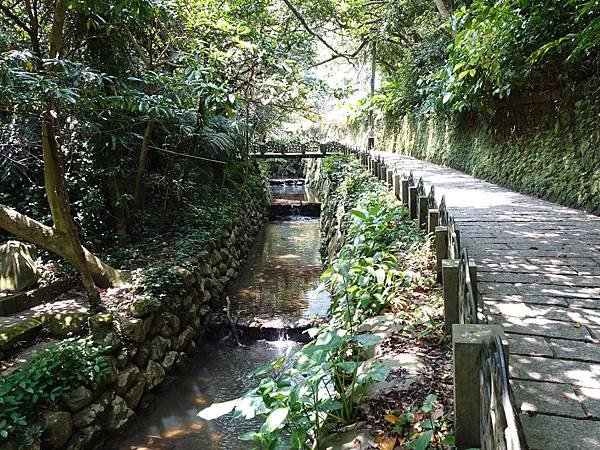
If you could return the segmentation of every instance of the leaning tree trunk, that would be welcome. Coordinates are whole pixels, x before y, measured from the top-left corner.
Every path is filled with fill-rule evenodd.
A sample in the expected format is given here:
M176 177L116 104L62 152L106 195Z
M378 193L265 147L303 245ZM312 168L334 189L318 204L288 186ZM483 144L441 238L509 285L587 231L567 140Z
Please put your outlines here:
M77 267L81 262L81 255L76 253L70 237L66 233L43 224L7 206L0 204L0 227L12 234L42 247L60 256ZM80 246L88 269L96 285L102 287L108 287L117 285L127 281L130 275L127 271L116 270L98 258L84 247Z

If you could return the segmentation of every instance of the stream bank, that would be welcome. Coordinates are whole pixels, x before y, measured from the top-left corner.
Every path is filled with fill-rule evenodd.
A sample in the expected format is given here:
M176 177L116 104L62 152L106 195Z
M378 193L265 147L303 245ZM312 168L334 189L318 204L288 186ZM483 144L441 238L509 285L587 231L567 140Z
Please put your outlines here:
M308 182L323 202L321 222L321 251L328 265L320 280L332 295L326 323L309 331L313 340L289 356L262 367L255 377L254 386L237 399L225 396L199 413L201 417L219 420L230 412L239 417L261 418L252 431L241 436L261 448L307 449L312 448L445 448L452 445L450 422L451 412L451 366L448 341L443 332L441 290L435 285L434 258L429 239L418 232L405 207L399 204L385 184L376 180L355 161L339 157L328 157L308 165Z

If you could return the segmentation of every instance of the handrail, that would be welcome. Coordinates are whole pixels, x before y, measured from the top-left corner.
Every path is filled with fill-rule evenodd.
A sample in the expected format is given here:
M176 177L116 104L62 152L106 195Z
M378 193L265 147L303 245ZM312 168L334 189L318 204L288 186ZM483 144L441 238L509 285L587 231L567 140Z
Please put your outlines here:
M456 259L460 258L460 240L459 236L457 232L456 225L453 216L448 214L446 223L447 229L447 245L448 259Z
M478 324L477 309L478 304L476 292L474 294L470 271L470 264L467 249L463 249L461 255L459 263L458 280L458 322L461 324Z
M526 450L527 446L518 416L508 378L507 364L502 343L499 335L484 342L481 349L479 375L480 403L480 446L482 450Z

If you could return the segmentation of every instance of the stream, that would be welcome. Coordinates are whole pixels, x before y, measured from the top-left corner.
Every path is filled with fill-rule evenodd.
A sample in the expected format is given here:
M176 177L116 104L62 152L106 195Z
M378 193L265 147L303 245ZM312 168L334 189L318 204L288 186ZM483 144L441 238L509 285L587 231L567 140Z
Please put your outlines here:
M238 347L229 339L203 342L198 353L170 387L161 389L152 404L118 436L109 441L103 448L110 449L167 449L172 450L211 449L224 449L229 450L251 448L252 444L238 440L239 434L257 429L261 425L255 421L235 421L228 415L212 421L206 421L195 416L199 411L212 403L232 400L256 385L256 380L247 378L247 373L299 347L299 343L287 340L283 332L277 341L260 340L249 343L247 347ZM239 316L306 318L325 315L329 304L329 295L317 289L322 268L319 252L319 219L296 216L268 222L259 233L247 259L240 270L240 275L228 294ZM284 185L273 186L273 198L306 202L310 197L303 185Z

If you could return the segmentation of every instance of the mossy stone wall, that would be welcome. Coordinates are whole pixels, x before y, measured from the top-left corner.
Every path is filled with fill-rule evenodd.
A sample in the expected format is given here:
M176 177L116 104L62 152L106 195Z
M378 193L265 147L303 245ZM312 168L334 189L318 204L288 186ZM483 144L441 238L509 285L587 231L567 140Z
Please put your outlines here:
M474 176L512 189L595 214L600 214L600 115L596 108L588 105L560 111L556 109L539 115L532 111L504 112L502 117L460 116L451 117L429 116L413 114L402 117L378 139L379 148L409 155L457 169Z

